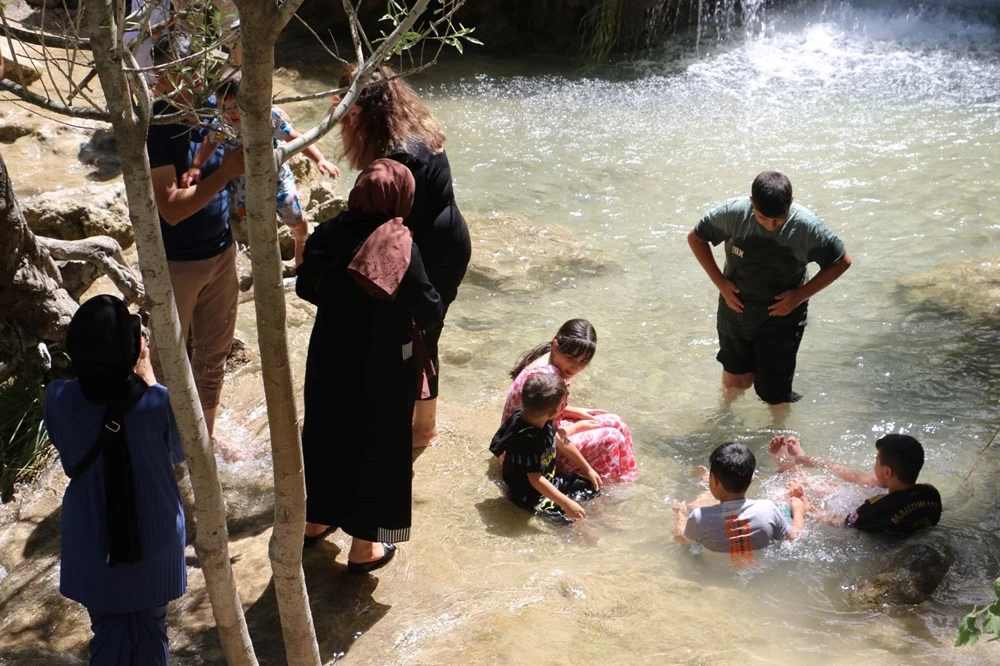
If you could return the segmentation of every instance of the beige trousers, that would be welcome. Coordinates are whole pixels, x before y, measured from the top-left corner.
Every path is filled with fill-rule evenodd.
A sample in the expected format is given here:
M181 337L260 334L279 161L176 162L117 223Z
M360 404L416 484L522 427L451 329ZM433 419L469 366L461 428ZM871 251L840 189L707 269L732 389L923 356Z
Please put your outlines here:
M190 261L168 261L170 276L181 327L182 340L190 340L190 362L203 410L214 409L219 405L224 377L225 362L230 352L235 331L239 286L235 263L236 243L222 253L209 259ZM157 349L154 338L151 353L151 360L157 377L163 378Z

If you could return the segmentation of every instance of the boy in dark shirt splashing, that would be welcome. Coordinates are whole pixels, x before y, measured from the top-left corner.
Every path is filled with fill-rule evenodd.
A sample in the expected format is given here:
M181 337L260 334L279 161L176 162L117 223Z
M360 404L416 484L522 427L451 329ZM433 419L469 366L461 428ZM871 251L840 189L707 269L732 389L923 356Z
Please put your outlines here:
M877 455L872 473L849 468L827 460L805 455L802 446L796 438L779 436L772 439L769 450L779 463L780 469L789 469L796 464L808 467L820 467L849 482L870 487L886 488L887 492L870 498L843 519L843 525L867 532L882 532L906 535L938 523L942 512L942 504L939 492L931 484L916 484L917 479L924 462L924 451L920 443L913 437L901 434L888 434L876 441Z
M490 451L502 461L504 481L507 487L509 499L522 508L559 520L578 520L586 518L586 511L577 503L597 496L602 481L562 431L557 432L552 420L558 413L567 390L565 383L558 375L540 374L527 379L522 390L522 410L515 411L499 428L490 444ZM556 473L556 449L586 471L586 476L570 473Z

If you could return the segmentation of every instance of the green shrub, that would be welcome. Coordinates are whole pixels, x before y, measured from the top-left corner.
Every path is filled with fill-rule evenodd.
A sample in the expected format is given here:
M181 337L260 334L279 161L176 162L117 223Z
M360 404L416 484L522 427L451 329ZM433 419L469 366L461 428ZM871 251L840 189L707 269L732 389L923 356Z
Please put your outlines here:
M984 633L993 635L989 640L994 641L1000 639L1000 578L993 581L993 590L997 599L982 609L977 610L974 606L973 611L964 617L959 628L959 635L955 646L974 645Z
M43 376L14 378L0 384L0 501L8 501L12 498L15 484L30 479L41 470L55 453L48 441L42 417L42 398L47 378Z

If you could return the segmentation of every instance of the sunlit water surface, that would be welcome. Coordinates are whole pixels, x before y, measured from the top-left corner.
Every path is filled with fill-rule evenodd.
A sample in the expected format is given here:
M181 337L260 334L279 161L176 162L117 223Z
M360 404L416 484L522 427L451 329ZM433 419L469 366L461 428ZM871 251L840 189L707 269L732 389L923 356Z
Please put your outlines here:
M599 66L563 61L462 59L437 66L414 82L448 132L448 148L460 206L480 229L489 219L515 215L538 227L564 226L587 251L588 259L528 291L469 279L449 313L444 347L471 351L471 361L444 366L443 395L450 418L443 445L427 452L417 463L414 540L406 546L406 568L383 576L406 576L407 597L379 600L399 608L371 628L373 644L355 646L363 660L423 663L572 663L610 659L625 663L997 663L997 651L952 649L958 620L975 603L985 602L998 565L995 505L996 459L988 455L969 482L962 482L992 432L1000 389L999 334L955 311L910 300L898 280L932 272L946 262L994 258L1000 253L997 162L1000 146L1000 31L995 23L962 11L846 7L833 3L758 16L753 32L683 38L669 50ZM892 430L912 433L924 442L928 460L922 478L940 488L947 508L937 532L949 538L959 558L932 600L916 607L861 611L848 602L849 593L893 548L840 528L810 526L802 541L773 549L743 573L672 544L672 502L700 492L693 470L717 444L737 438L757 452L762 478L755 495L782 493L764 447L775 432L799 433L809 451L861 467L872 465L875 438ZM789 173L799 202L815 210L845 242L856 263L841 280L813 300L794 385L804 396L782 425L752 396L720 409L714 291L684 242L689 228L715 201L747 193L753 176L765 168ZM509 367L522 350L550 337L562 321L579 315L593 321L599 336L598 357L574 385L574 403L613 410L630 422L641 467L640 482L613 490L592 509L595 547L577 533L530 521L505 503L488 469L487 439L498 421ZM300 373L312 318L293 298L290 320ZM323 66L278 89L320 90L330 85ZM301 127L320 116L321 105L289 107ZM844 511L864 496L845 488L831 504ZM531 262L533 235L508 248ZM334 154L338 143L331 135L320 145Z

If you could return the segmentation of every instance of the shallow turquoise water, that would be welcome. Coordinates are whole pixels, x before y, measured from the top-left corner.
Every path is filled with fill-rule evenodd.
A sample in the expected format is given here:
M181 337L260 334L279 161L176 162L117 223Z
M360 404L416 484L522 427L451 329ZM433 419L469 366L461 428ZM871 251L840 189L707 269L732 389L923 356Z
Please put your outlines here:
M471 362L444 368L444 397L481 415L499 412L507 369L521 351L551 336L562 321L580 315L593 321L600 337L597 359L574 387L576 400L615 411L632 425L643 478L605 503L599 552L542 529L523 545L485 498L496 496L480 449L442 454L432 469L450 482L428 482L456 508L422 523L453 555L472 547L480 573L456 577L454 596L421 596L403 645L415 661L442 659L465 640L482 640L474 654L491 655L512 638L528 640L538 630L562 637L567 662L592 654L610 658L727 663L741 653L765 663L989 663L997 653L951 650L958 619L974 604L988 600L989 582L999 569L993 491L999 458L988 455L968 484L962 481L995 428L1000 394L1000 333L952 308L915 301L900 281L934 272L951 261L995 259L1000 253L998 157L1000 153L1000 28L970 10L808 4L794 11L760 15L752 31L682 37L670 48L598 66L563 60L462 58L430 69L414 83L449 132L448 150L462 211L477 219L516 216L540 227L564 226L587 250L586 259L528 291L467 283L449 314L445 343L474 351ZM868 468L880 433L904 430L924 441L928 460L922 479L939 486L948 509L938 530L958 552L957 562L932 600L918 607L874 612L851 609L845 593L888 552L886 546L831 528L812 527L807 539L768 556L769 566L735 577L690 555L670 542L671 502L699 492L691 471L718 443L739 438L764 457L769 436L786 430L798 433L809 451ZM816 211L845 242L855 261L849 273L813 300L794 385L805 397L781 424L752 396L720 409L713 288L691 255L684 238L692 225L715 201L747 193L754 174L766 168L790 175L798 201ZM656 652L657 626L674 642L703 630L708 641L746 641L744 627L781 638L727 648ZM552 591L569 574L587 582L580 586L610 618L617 604L642 609L618 614L625 628L593 622L595 607L569 603ZM680 580L707 585L715 605L674 591ZM519 645L509 663L556 658L538 646ZM705 629L703 613L718 610L726 603L724 625ZM541 236L517 238L528 263ZM506 640L483 632L482 622L496 623ZM323 86L304 70L301 88ZM612 529L611 518L628 520L628 529ZM566 639L565 622L584 637ZM773 475L769 461L761 460L762 477ZM497 592L498 581L523 581ZM860 498L847 494L839 500L846 507Z

